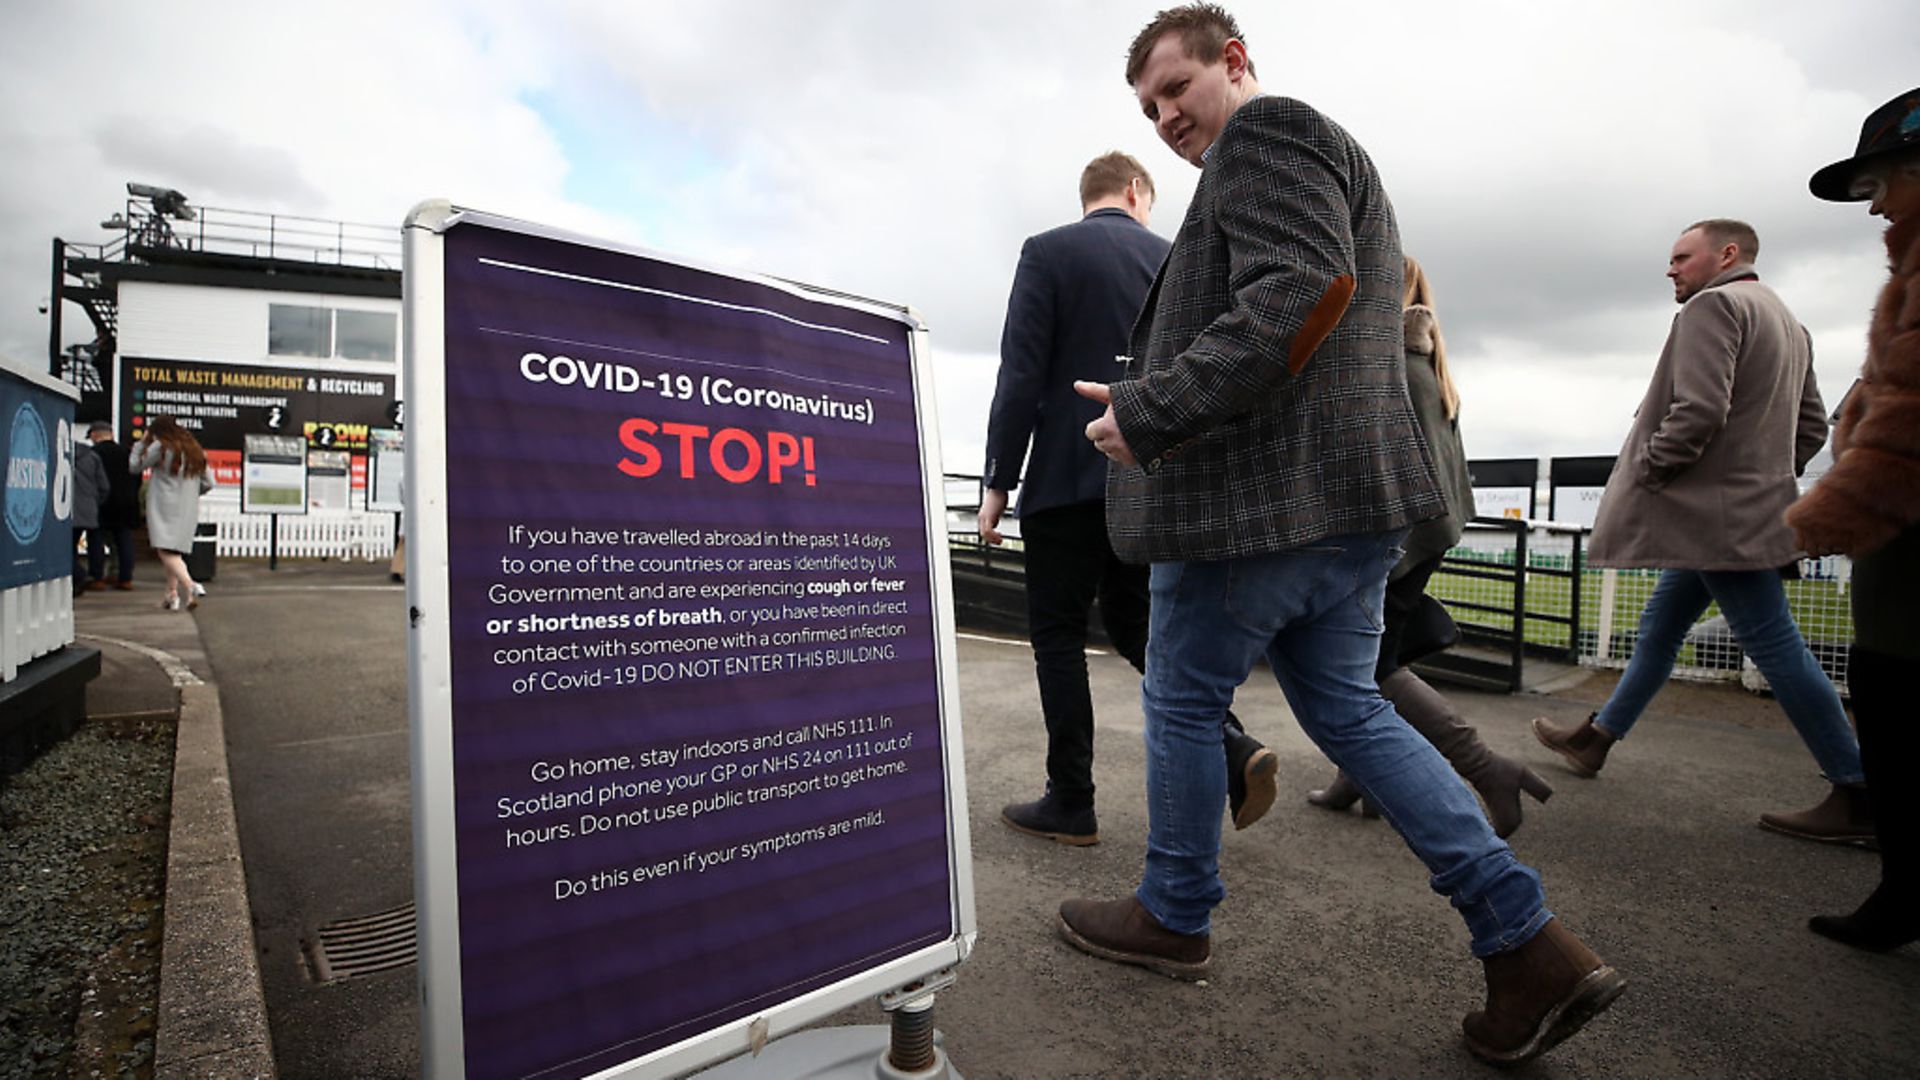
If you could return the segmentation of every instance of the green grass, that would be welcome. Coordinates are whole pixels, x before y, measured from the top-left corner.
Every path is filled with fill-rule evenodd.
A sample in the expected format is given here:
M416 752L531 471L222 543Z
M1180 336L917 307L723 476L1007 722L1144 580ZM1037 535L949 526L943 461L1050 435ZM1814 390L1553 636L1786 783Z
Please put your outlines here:
M1785 582L1789 608L1808 641L1848 642L1853 633L1848 596L1832 580L1792 580ZM1514 591L1511 583L1458 576L1444 569L1431 581L1428 591L1443 602L1469 601L1512 608ZM1658 579L1658 570L1618 570L1612 630L1616 635L1634 633L1644 605ZM1533 572L1526 582L1526 607L1529 614L1566 617L1571 609L1571 580ZM1581 576L1581 631L1598 632L1604 570L1585 567ZM1567 626L1529 618L1525 631L1527 642L1564 649L1568 634ZM1451 555L1495 568L1511 568L1512 552L1494 554L1457 549ZM1558 553L1530 553L1529 566L1565 570L1570 558ZM1501 617L1479 612L1455 612L1458 618L1486 624L1505 623ZM1713 605L1702 619L1718 615L1718 606Z

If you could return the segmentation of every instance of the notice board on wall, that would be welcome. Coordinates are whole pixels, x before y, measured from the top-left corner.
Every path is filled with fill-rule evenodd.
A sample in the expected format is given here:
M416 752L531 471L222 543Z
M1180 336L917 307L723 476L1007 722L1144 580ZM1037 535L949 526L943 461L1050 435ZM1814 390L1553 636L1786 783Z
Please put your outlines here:
M439 204L423 204L406 227L406 512L416 571L408 573L416 831L427 1071L438 1077L665 1075L687 1071L963 961L974 931L942 485L922 328L907 309L663 256Z

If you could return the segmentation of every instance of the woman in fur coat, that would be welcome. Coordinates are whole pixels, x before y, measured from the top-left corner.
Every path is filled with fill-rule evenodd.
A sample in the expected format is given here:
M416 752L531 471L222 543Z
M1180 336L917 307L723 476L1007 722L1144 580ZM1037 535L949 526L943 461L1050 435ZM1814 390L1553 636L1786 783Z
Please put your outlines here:
M1886 245L1892 274L1875 303L1861 376L1842 402L1832 440L1834 467L1786 513L1802 547L1812 554L1843 552L1855 560L1850 593L1855 629L1848 679L1882 860L1881 884L1852 915L1813 917L1810 930L1860 948L1883 952L1920 940L1920 787L1913 780L1920 763L1920 727L1905 674L1920 662L1920 88L1915 88L1868 116L1855 156L1817 172L1809 185L1816 196L1833 201L1868 201L1870 213L1887 217Z

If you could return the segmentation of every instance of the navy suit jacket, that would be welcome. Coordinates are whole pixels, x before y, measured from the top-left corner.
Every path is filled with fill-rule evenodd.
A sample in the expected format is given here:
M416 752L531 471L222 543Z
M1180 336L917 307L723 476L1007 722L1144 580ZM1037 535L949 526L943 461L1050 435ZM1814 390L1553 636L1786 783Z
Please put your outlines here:
M1021 515L1104 498L1107 462L1085 437L1084 428L1105 410L1072 389L1075 379L1111 383L1124 375L1116 358L1127 351L1128 333L1170 245L1119 208L1102 208L1073 223L1033 236L1023 246L1008 304L996 390L989 418L984 485L1005 492L1020 484L1022 466L1032 449L1017 509Z

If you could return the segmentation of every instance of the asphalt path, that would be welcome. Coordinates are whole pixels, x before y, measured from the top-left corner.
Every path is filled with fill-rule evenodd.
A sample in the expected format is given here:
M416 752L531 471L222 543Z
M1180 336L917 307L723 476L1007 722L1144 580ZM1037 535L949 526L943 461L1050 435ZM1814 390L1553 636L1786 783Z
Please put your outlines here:
M1146 831L1136 677L1117 656L1094 656L1101 844L1073 850L1010 832L997 822L1001 804L1038 795L1044 739L1024 643L963 633L960 671L979 946L935 1011L953 1061L967 1077L1487 1076L1459 1045L1459 1017L1478 1005L1482 982L1457 915L1427 888L1425 871L1383 823L1308 807L1300 798L1331 771L1293 722L1271 678L1257 672L1235 708L1279 754L1282 797L1269 818L1224 840L1227 899L1215 916L1213 976L1198 986L1092 960L1056 939L1057 903L1072 895L1120 896L1137 881ZM1551 907L1630 980L1612 1011L1521 1076L1890 1077L1920 1075L1920 948L1871 957L1817 938L1803 928L1808 914L1847 909L1870 889L1877 865L1870 853L1793 841L1755 828L1760 812L1809 806L1825 791L1810 758L1769 701L1730 687L1669 687L1597 781L1572 778L1525 731L1531 715L1585 716L1613 682L1605 673L1548 695L1449 692L1495 747L1528 761L1557 788L1547 806L1530 803L1514 849L1544 875ZM402 593L377 565L286 561L278 572L230 559L196 616L226 716L236 808L279 1072L284 1077L410 1077L418 1073L414 969L319 984L302 949L322 923L394 908L412 897ZM880 1023L878 1007L859 1006L829 1022Z
M324 984L316 980L305 948L322 924L391 909L412 900L410 790L403 588L388 582L384 565L283 559L277 572L260 563L226 560L196 614L225 712L234 799L277 1068L283 1079L418 1076L418 1015L414 967Z

